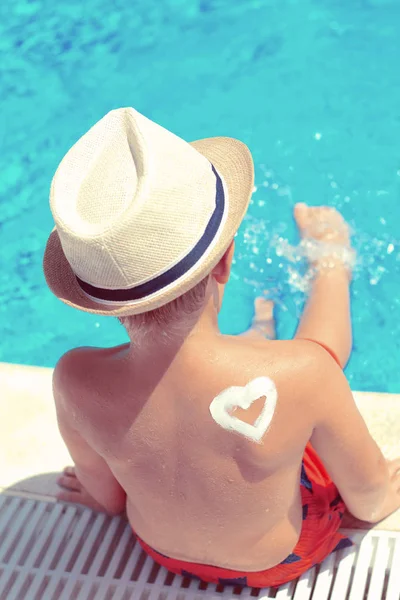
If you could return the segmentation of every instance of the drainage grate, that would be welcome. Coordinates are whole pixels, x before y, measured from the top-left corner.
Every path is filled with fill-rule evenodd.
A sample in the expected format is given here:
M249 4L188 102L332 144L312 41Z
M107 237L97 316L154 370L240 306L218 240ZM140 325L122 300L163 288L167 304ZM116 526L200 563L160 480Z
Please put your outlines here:
M0 497L0 600L208 600L237 599L318 600L400 600L400 533L384 532L350 532L358 547L343 550L329 557L322 564L305 574L297 581L276 589L256 590L209 585L170 574L147 557L140 548L125 521L94 513L87 509L4 495Z

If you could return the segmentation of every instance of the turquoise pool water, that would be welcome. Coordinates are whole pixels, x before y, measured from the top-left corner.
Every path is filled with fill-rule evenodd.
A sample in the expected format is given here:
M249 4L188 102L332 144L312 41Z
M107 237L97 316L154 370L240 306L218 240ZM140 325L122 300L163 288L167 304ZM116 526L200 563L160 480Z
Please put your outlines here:
M279 336L291 337L304 298L299 288L298 268L291 263L287 244L298 244L291 216L294 202L325 203L338 207L352 224L359 260L353 286L354 352L347 371L353 389L400 392L400 242L399 238L400 196L400 35L400 4L395 0L146 0L131 2L95 0L54 4L47 0L17 0L0 6L0 145L0 230L2 255L0 277L0 360L52 366L63 352L76 345L109 345L126 340L119 323L79 313L59 303L46 289L41 271L42 250L53 222L48 207L48 189L54 169L71 144L111 108L131 105L188 140L215 135L240 137L251 147L255 159L257 188L248 217L239 232L236 261L220 323L225 332L236 333L246 328L251 318L253 297L266 291L276 300Z

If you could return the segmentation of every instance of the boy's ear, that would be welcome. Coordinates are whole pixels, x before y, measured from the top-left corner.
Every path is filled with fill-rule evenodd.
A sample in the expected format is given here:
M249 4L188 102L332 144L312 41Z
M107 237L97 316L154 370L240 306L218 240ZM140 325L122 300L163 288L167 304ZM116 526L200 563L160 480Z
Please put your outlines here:
M233 240L223 256L219 262L214 268L212 272L212 275L217 282L218 283L224 285L228 282L229 279L234 252L235 245Z

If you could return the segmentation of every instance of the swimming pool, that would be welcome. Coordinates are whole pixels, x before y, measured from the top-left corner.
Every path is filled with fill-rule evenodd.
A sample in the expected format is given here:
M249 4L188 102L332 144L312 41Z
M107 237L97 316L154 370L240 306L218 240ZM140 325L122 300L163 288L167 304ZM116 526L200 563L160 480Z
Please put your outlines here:
M292 336L303 297L298 288L297 267L291 263L287 245L298 243L291 216L294 202L323 203L338 207L352 224L359 261L353 286L354 352L346 373L354 389L400 392L400 246L398 222L400 215L400 81L398 73L400 5L394 0L146 0L131 2L95 0L56 5L45 0L17 0L0 8L0 80L1 84L0 221L2 264L0 276L0 361L53 366L61 354L75 345L109 345L125 341L125 335L118 322L79 313L63 305L47 291L41 270L42 251L53 222L48 207L49 184L57 164L72 143L111 108L130 105L188 140L215 135L237 136L250 146L255 160L257 189L247 218L238 235L236 261L220 322L224 331L235 334L249 326L254 296L267 290L277 303L278 330L280 337Z

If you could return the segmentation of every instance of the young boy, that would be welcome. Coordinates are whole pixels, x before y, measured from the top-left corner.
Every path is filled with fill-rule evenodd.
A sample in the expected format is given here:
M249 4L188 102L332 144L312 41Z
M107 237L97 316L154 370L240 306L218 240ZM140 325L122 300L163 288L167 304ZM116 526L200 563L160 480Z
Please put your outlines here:
M400 461L385 462L356 407L342 370L350 355L352 345L349 292L350 272L339 256L350 247L348 227L336 210L297 205L294 216L303 239L323 244L325 257L312 259L314 277L309 298L293 341L267 340L272 324L272 304L259 299L252 329L240 337L221 335L217 320L234 253L234 237L247 208L253 186L253 167L250 153L242 143L226 138L212 138L188 144L128 107L110 112L77 142L62 160L51 185L51 206L56 224L47 245L43 267L49 287L61 300L81 310L118 317L128 332L130 343L114 348L76 348L62 357L54 370L54 394L60 431L76 465L60 477L61 500L79 502L114 515L125 512L141 544L154 559L174 572L196 576L206 581L247 584L254 587L276 586L295 578L349 541L338 533L345 508L357 518L375 523L400 506Z

